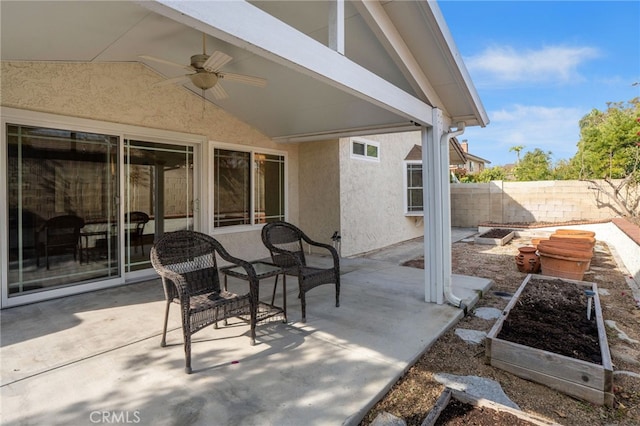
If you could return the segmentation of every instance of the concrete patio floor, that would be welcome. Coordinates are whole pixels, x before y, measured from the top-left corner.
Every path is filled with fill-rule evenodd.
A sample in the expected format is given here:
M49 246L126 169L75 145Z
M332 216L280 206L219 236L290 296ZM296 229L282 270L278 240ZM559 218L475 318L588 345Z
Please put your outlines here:
M421 255L421 242L417 240L358 258L342 259L341 307L334 307L334 285L320 286L307 294L307 324L301 323L296 279L287 278L288 324L276 319L258 326L256 346L249 346L249 326L239 321L217 330L210 327L195 334L192 349L193 375L185 374L178 306L171 307L167 348L159 347L164 304L160 280L152 281L53 300L1 311L1 424L6 425L89 425L98 423L156 425L326 425L357 424L377 400L382 397L409 366L464 314L456 307L424 303L424 271L400 266L398 262ZM479 292L486 292L492 284L491 280L453 275L454 292L471 308L477 301ZM454 241L474 232L467 229L454 234ZM272 280L267 280L263 295L271 294ZM313 262L324 263L326 259L314 256ZM234 280L232 288L247 284Z

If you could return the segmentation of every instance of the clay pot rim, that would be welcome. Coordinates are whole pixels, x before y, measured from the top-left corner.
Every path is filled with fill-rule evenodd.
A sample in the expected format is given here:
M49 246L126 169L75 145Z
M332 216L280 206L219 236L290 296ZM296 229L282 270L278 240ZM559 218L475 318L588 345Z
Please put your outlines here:
M551 253L543 252L539 252L540 257L547 257L554 258L562 260L567 260L575 262L583 262L587 263L590 262L591 258L589 257L577 257Z
M529 253L533 253L538 249L534 246L521 246L523 247L518 247L518 250L521 252Z
M595 237L595 232L593 231L573 229L558 229L554 232L556 233L566 235L587 235L593 237Z
M573 235L557 234L554 234L550 235L550 240L564 240L581 241L588 242L593 245L595 245L596 239L592 237L590 237L579 235Z

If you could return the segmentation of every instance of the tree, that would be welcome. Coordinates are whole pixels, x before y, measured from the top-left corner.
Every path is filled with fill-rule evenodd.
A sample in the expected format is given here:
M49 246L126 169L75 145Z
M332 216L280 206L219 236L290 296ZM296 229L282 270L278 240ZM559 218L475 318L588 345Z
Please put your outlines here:
M467 174L459 178L461 183L472 183L489 182L493 180L506 180L506 172L504 168L500 166L496 166L491 168L486 168L479 173L471 174Z
M525 181L548 180L553 178L550 166L551 166L551 157L552 153L550 151L546 153L539 148L537 148L532 152L527 152L520 163L515 167L514 172L517 181Z
M526 147L523 145L517 145L510 148L509 147L509 152L516 152L517 158L516 165L519 164L520 160L520 152Z
M640 108L640 98L635 98L626 103L620 102L607 104L608 108L604 112L594 109L580 120L581 139L578 145L579 150L572 162L579 170L579 178L589 180L599 190L610 195L618 207L621 214L632 217L638 217L640 213L638 207L640 200L637 194L640 181ZM611 179L622 179L616 183Z
M626 103L621 102L609 103L606 111L601 111L594 109L580 120L580 131L581 137L574 163L580 167L580 179L618 179L625 178L634 171L638 139L638 127L636 119L640 114L640 98L636 98Z

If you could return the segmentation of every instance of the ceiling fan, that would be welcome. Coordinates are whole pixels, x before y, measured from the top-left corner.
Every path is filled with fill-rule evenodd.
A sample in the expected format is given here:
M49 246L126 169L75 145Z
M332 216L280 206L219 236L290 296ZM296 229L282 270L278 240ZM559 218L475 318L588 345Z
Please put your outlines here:
M250 85L258 87L265 87L267 83L266 79L235 73L224 72L220 69L234 58L220 51L216 51L210 55L206 55L206 41L205 34L203 34L203 53L191 56L191 65L183 65L156 57L141 54L140 58L182 68L192 72L192 73L172 78L167 79L157 84L157 86L161 86L171 84L178 84L190 81L197 87L204 91L211 89L215 98L220 100L229 98L227 93L220 84L221 80L231 81Z

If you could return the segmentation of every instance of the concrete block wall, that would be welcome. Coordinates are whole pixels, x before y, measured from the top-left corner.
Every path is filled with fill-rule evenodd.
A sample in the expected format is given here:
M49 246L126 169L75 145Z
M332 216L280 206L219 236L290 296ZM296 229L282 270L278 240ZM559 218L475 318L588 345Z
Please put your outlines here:
M596 182L580 181L551 181L517 182L493 181L489 183L463 184L452 184L451 189L452 215L452 225L460 227L473 227L484 222L506 223L539 221L548 222L562 222L578 220L602 220L623 215L623 213L606 191L598 188L609 186L601 181ZM639 194L630 194L632 198Z

